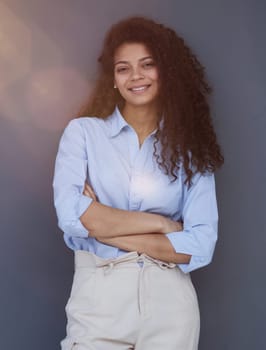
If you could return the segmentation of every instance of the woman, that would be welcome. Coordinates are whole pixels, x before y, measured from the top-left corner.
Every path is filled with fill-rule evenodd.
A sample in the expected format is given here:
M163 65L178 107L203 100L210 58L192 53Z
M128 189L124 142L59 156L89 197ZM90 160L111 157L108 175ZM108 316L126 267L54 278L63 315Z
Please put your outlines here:
M217 208L213 173L224 161L212 126L207 98L210 88L205 80L203 68L191 51L174 31L149 19L141 17L131 17L114 25L107 34L99 60L100 65L99 78L89 102L82 114L87 116L71 120L61 138L55 166L54 187L55 204L60 228L64 231L65 242L75 253L75 272L71 295L66 308L68 321L66 338L61 343L63 349L80 349L115 350L124 349L147 350L168 349L191 350L197 349L199 336L199 311L196 294L188 272L206 265L211 261L217 237Z

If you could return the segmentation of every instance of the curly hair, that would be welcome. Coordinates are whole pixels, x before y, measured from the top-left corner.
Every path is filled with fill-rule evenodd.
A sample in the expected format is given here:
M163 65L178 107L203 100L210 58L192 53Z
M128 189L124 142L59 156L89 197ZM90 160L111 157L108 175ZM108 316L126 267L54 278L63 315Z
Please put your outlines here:
M160 83L159 99L163 113L163 128L158 127L155 137L153 156L161 170L172 177L174 182L177 178L177 174L182 163L186 176L185 182L190 184L194 173L214 172L223 164L224 160L213 126L210 114L210 109L207 99L212 90L205 78L204 68L181 37L173 30L146 17L134 16L125 19L113 25L106 35L102 51L98 59L99 65L99 76L89 100L80 112L80 116L96 116L100 118L106 118L112 113L116 105L122 107L124 103L123 99L117 90L113 88L114 84L114 55L118 47L125 43L143 43L153 56L158 68ZM159 141L161 145L161 152L157 151Z

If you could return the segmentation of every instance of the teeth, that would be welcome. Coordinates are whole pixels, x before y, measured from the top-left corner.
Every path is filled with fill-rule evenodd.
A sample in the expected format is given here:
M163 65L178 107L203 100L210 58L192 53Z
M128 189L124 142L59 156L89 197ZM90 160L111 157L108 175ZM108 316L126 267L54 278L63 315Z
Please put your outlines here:
M146 89L148 87L146 86L142 86L144 87L138 87L130 89L133 91L142 91Z

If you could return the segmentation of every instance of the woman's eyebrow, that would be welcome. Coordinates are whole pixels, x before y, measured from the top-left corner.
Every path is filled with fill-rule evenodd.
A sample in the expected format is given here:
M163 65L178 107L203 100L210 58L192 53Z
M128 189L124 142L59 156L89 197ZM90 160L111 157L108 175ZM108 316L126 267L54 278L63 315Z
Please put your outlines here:
M153 57L151 56L147 56L142 58L139 60L141 61L148 59L153 59Z
M126 64L130 62L121 60L116 62L115 61L114 65L121 64ZM148 59L153 59L153 57L151 56L146 56L138 60L141 61Z
M120 64L121 63L126 64L129 62L127 61L118 61L113 64L115 65Z

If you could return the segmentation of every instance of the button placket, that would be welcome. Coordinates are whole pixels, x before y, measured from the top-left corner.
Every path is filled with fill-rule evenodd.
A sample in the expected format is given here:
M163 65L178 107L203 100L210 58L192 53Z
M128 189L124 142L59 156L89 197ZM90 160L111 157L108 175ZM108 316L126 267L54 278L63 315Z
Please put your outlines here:
M142 172L141 171L140 165L141 161L141 151L142 150L138 149L135 154L134 160L132 163L131 173L130 186L129 197L130 195L129 205L131 210L137 210L140 208L142 199L141 194L139 190L138 182Z

